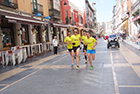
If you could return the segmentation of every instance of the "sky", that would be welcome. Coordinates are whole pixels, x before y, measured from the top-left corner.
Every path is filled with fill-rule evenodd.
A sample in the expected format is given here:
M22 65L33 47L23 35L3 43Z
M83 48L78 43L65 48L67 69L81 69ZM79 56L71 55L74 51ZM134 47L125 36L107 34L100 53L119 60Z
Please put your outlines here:
M113 12L112 14L113 8L113 7L116 3L116 0L88 0L95 3L96 3L95 7L97 11L97 22L103 23L101 22L107 22L112 20ZM84 1L86 0L68 0L71 2L81 10L85 10L83 8L85 5Z

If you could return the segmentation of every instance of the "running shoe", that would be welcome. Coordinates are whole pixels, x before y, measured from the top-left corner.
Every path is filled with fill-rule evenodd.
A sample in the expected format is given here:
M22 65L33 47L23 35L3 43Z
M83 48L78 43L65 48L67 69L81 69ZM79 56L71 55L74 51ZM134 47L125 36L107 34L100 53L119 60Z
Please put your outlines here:
M71 64L71 68L73 68L73 64Z
M85 63L86 65L88 61L86 59Z
M79 70L79 66L77 66L76 69Z
M90 69L91 71L93 68L93 66L91 66Z

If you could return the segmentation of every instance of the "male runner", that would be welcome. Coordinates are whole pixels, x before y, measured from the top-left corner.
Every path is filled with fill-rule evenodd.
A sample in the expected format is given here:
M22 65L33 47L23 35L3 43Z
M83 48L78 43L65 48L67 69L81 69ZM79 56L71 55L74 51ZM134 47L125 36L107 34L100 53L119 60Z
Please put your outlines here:
M84 47L83 49L85 60L85 64L87 64L87 55L86 57L87 49L87 45L84 44L84 40L87 39L87 31L84 30L82 38Z
M97 42L95 38L94 40L94 38L90 36L90 32L87 32L87 39L84 40L85 45L87 45L87 55L91 66L90 69L93 69L92 60L96 59L95 58L95 47L98 43ZM91 57L92 55L92 59L91 61Z
M74 32L74 34L70 37L72 37L71 40L71 44L73 44L73 48L74 52L76 55L77 66L76 69L79 70L79 61L80 47L81 37L78 33L77 35L78 31L75 27Z
M69 35L65 38L64 43L67 43L67 47L70 54L72 58L72 62L71 67L73 67L74 61L74 55L73 48L73 44L69 43L71 42L71 32L69 30L68 34Z

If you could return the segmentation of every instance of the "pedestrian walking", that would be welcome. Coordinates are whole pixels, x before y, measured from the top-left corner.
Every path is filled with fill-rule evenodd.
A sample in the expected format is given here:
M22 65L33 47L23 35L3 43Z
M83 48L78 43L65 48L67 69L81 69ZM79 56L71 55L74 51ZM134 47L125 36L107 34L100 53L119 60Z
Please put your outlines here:
M84 47L83 48L84 55L85 59L85 63L86 65L88 61L87 60L87 53L86 55L87 51L87 45L85 45L84 40L87 39L87 32L88 31L84 30L82 38L82 43Z
M79 60L80 56L79 58L80 50L80 42L82 41L81 38L81 37L78 33L78 29L76 27L74 30L74 33L71 37L71 44L73 44L73 50L76 56L77 65L76 69L79 70L79 62L80 58Z
M95 59L95 47L98 43L97 44L97 40L90 36L90 32L88 30L87 34L87 38L88 39L84 40L85 45L87 45L87 55L91 66L90 69L93 69L93 64L91 63L93 62L91 61ZM91 59L91 55L92 56L92 60Z
M73 44L69 43L71 42L71 32L69 30L68 35L65 39L64 42L65 43L67 44L67 48L72 58L72 62L71 67L73 68L74 61L74 57Z
M138 38L139 49L140 51L140 28L138 31L137 39Z
M55 35L53 41L54 54L55 55L57 55L58 44L57 37Z

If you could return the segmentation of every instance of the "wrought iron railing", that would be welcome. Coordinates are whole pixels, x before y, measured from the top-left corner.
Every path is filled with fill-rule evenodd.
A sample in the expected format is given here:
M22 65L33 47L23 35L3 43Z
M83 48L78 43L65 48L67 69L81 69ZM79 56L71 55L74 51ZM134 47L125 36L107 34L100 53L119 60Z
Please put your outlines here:
M17 0L15 0L12 2L8 0L0 0L0 5L2 5L16 9L18 8Z
M40 4L36 2L32 2L33 11L32 12L33 14L40 13L43 15L43 5Z
M76 25L76 21L72 20L72 24L71 22L72 25Z
M52 19L60 19L60 11L59 11L55 9L49 9L49 15L50 15Z

